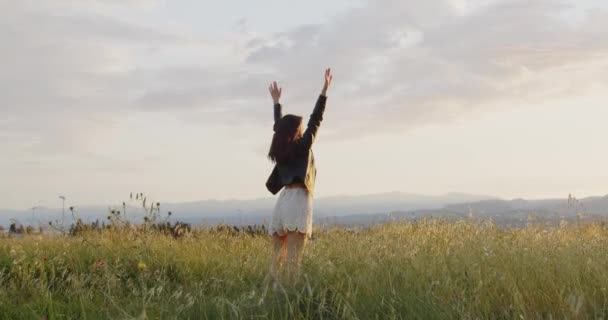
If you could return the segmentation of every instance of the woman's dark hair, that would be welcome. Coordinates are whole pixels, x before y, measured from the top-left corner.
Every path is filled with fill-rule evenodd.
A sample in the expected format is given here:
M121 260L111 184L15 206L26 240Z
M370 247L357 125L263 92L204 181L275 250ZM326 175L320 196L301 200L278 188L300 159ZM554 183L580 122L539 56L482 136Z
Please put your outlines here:
M302 117L290 114L282 117L278 122L276 126L268 156L274 163L286 163L293 159L296 151L294 142L301 138L302 133L300 128L302 123Z

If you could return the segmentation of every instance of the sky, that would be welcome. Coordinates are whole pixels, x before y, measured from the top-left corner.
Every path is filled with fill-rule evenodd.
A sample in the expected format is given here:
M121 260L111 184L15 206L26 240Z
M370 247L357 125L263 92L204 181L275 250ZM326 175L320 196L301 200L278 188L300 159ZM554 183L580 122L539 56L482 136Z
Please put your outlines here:
M273 166L265 156L272 137L272 102L267 89L273 79L282 85L284 112L308 116L322 87L324 67L332 67L334 78L325 116L314 150L318 172L315 197L400 191L421 194L464 192L512 198L568 197L608 194L608 152L604 140L608 135L608 4L604 1L580 0L377 0L292 1L106 0L0 0L0 202L0 208L22 209L40 205L58 207L64 194L72 205L115 204L127 198L130 192L143 192L160 201L175 202L214 199L246 199L272 196L263 186Z

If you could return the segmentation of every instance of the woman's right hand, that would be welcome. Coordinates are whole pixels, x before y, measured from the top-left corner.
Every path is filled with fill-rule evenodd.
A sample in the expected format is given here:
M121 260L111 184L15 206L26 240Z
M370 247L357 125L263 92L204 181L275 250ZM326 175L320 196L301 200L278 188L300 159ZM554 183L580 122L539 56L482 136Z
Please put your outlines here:
M278 85L276 81L272 81L274 82L270 84L269 91L273 100L274 105L275 104L279 104L280 99L282 91L282 88L278 87Z
M327 68L325 71L325 75L324 78L325 80L321 95L325 96L327 95L327 91L329 88L331 84L333 79L333 75L331 72L331 68Z

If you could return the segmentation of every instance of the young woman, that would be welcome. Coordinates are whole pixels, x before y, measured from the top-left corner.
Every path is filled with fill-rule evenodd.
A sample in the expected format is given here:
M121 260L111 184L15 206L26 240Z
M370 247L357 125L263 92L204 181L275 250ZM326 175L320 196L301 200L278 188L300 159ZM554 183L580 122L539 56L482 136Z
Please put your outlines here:
M271 193L276 194L282 189L274 209L269 231L273 239L274 255L271 264L271 274L276 276L282 265L286 262L288 275L293 276L299 272L303 250L306 240L311 237L312 229L312 197L316 175L313 153L311 148L313 144L324 113L328 91L333 77L330 68L325 71L323 88L304 132L302 125L302 117L290 114L283 116L280 101L282 90L275 81L270 85L269 90L274 103L274 134L268 156L275 164L274 168L266 184L267 188Z

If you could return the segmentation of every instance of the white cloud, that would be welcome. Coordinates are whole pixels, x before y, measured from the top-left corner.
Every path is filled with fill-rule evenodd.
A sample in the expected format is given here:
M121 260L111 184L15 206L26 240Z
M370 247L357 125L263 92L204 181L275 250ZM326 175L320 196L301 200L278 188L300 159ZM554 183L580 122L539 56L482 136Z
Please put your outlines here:
M450 117L468 113L472 110L486 109L494 103L513 100L534 103L534 98L546 98L547 93L558 96L597 79L597 68L607 71L608 41L603 40L608 32L606 12L599 9L579 20L569 20L568 15L576 3L549 1L497 1L470 10L465 14L444 1L417 2L399 1L376 1L363 8L354 11L327 25L311 29L305 34L298 30L277 35L286 39L277 44L275 39L269 38L267 44L251 54L250 63L263 64L287 71L287 79L314 79L314 72L324 64L334 65L337 75L335 96L340 96L340 102L347 105L343 109L351 112L360 110L359 119L368 119L367 113L374 112L377 119L371 126L367 121L354 126L370 130L387 129L391 124L405 129L430 121L441 120L441 114ZM417 39L408 43L394 34L415 34ZM576 71L579 82L573 84L568 73L572 68ZM376 125L380 121L386 125L381 127ZM308 84L298 83L309 90ZM297 43L288 46L283 43Z
M293 29L247 39L235 36L222 43L204 42L201 36L184 34L124 21L93 11L62 14L56 7L47 6L48 12L25 5L4 5L2 60L10 62L0 81L4 84L3 100L8 102L10 113L44 113L70 113L80 110L96 113L100 110L129 110L134 108L184 110L213 108L219 116L222 108L231 113L239 102L250 101L256 103L266 101L265 82L275 78L284 81L293 103L304 103L319 86L318 73L327 65L332 65L336 73L335 97L351 111L388 113L390 119L407 118L400 124L407 125L409 119L426 119L443 107L469 109L510 98L513 93L524 91L527 86L543 87L532 82L552 70L570 65L598 63L606 54L608 45L602 39L608 29L605 11L597 10L574 22L563 17L574 7L573 3L550 1L487 1L483 3L466 1L385 1L374 1L340 15L325 25L307 25ZM215 48L225 47L209 59L213 64L194 57ZM254 104L239 111L256 115ZM100 6L97 1L89 1L75 7Z

